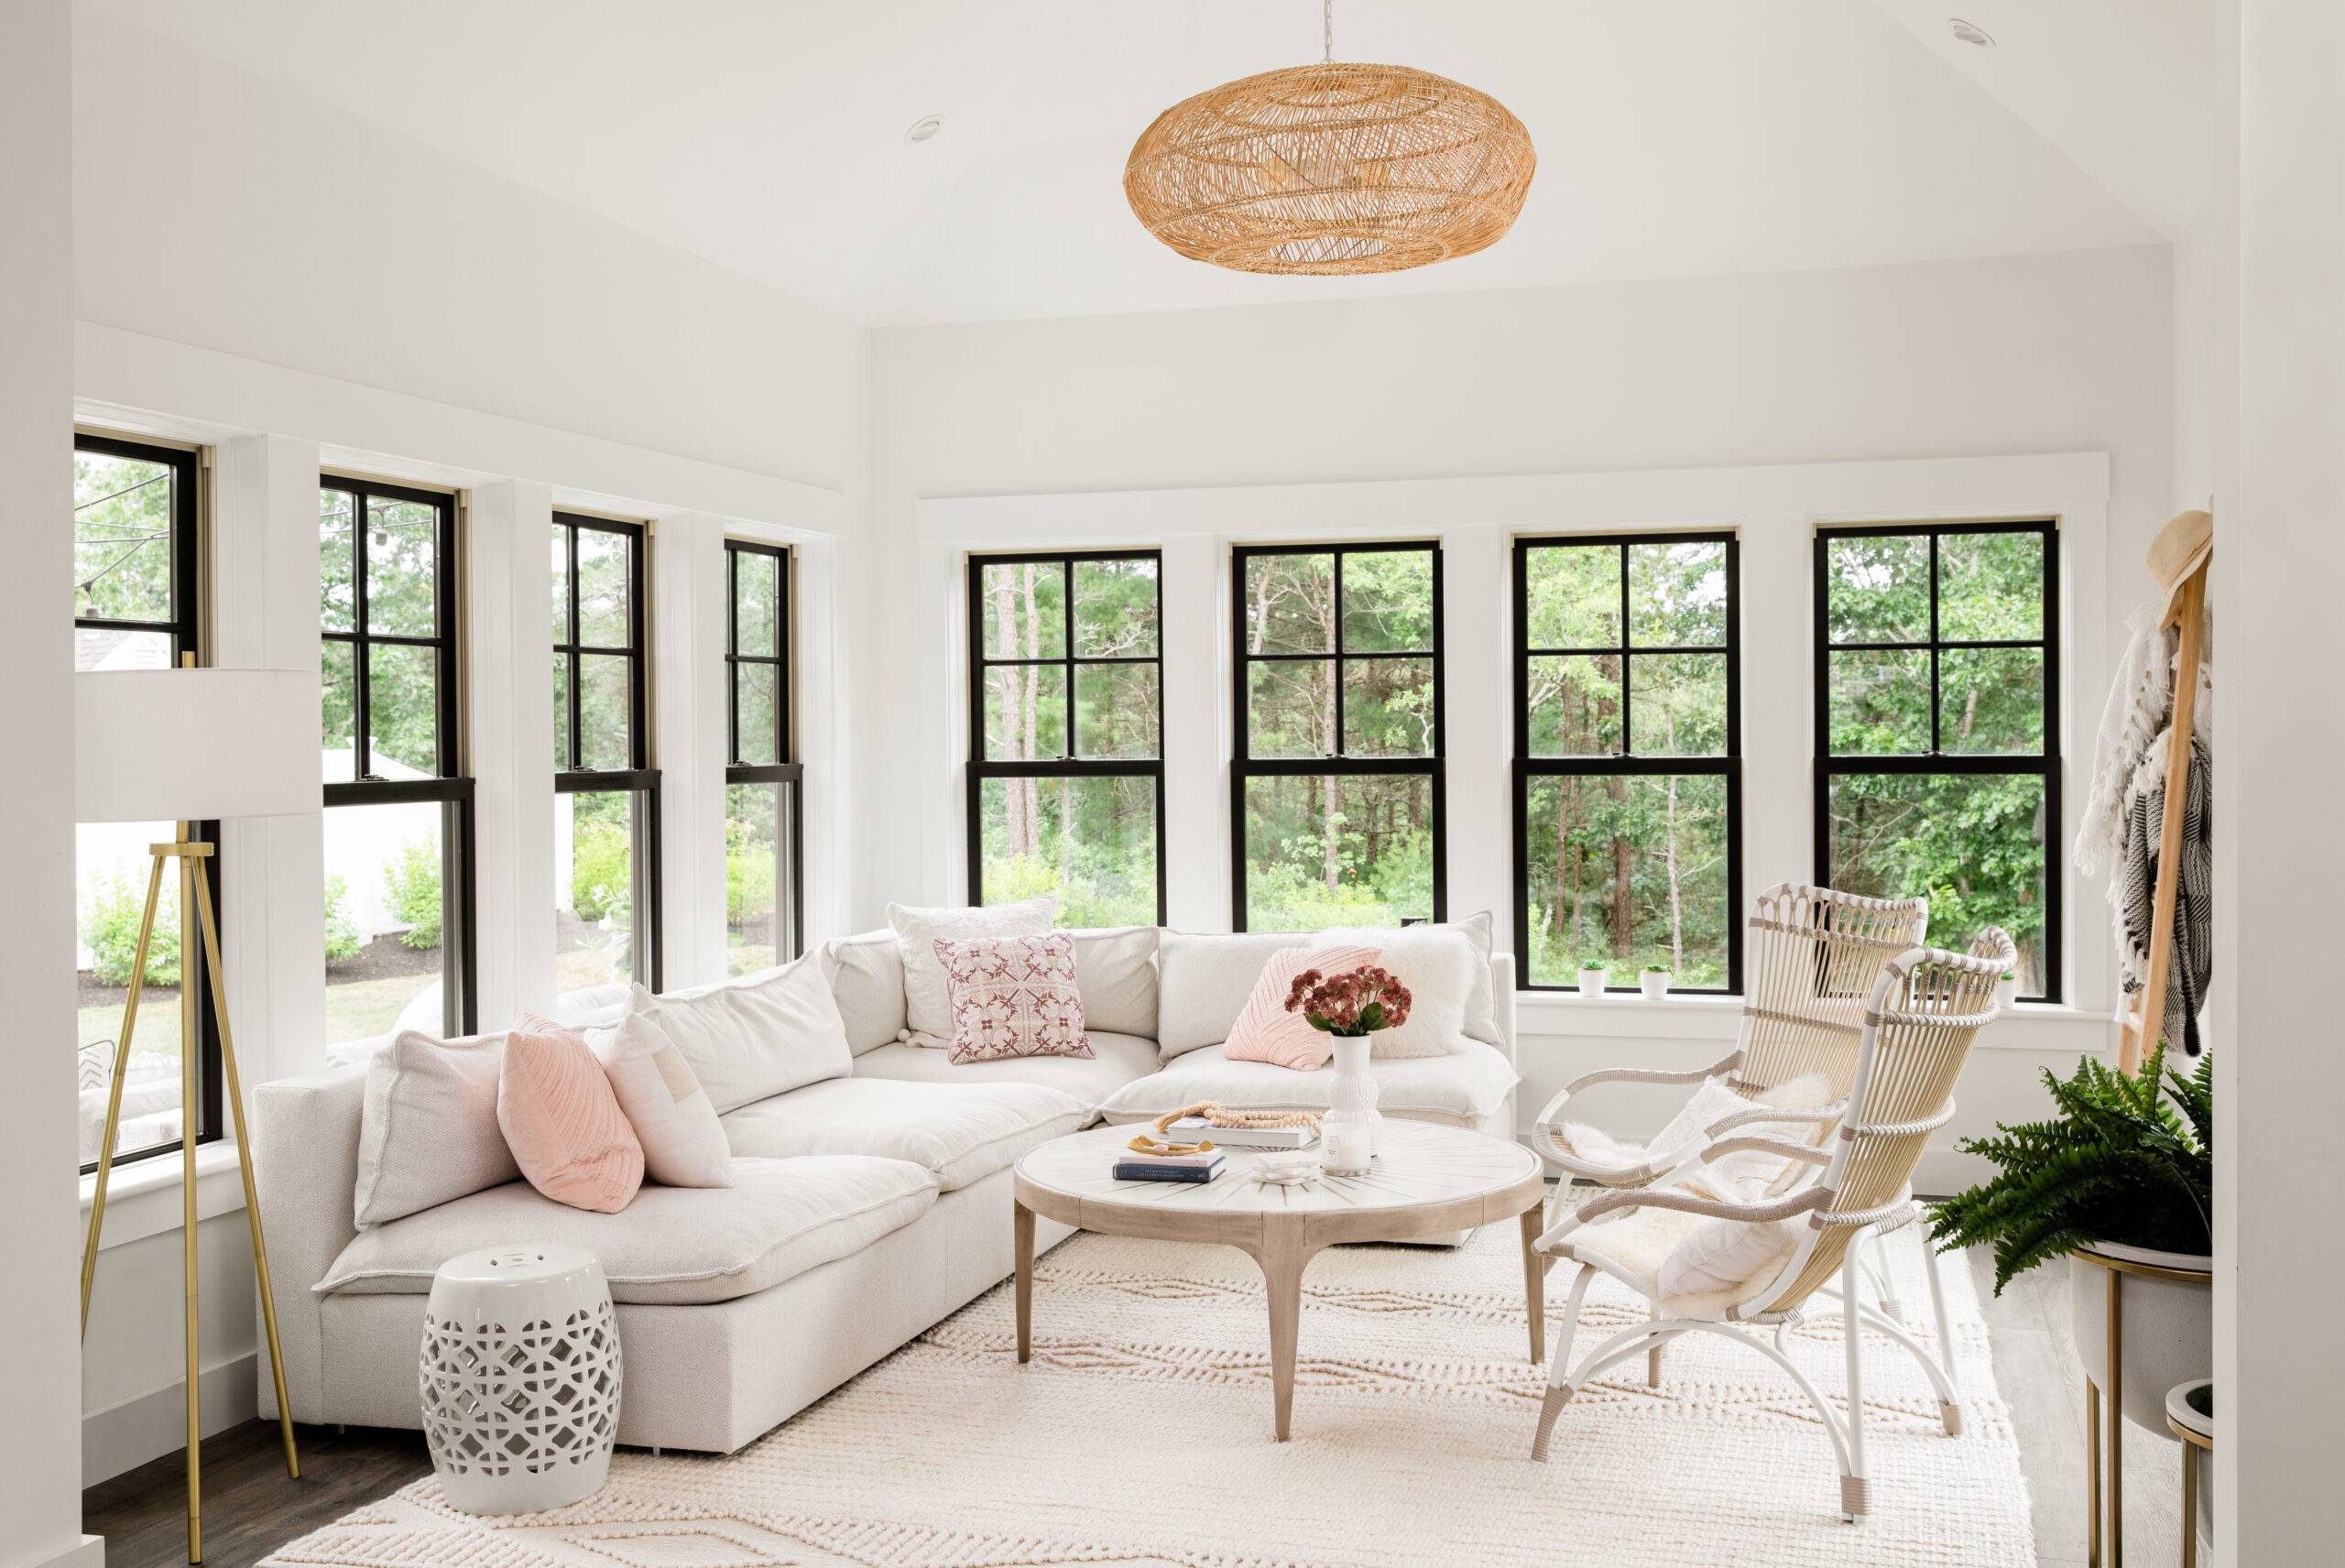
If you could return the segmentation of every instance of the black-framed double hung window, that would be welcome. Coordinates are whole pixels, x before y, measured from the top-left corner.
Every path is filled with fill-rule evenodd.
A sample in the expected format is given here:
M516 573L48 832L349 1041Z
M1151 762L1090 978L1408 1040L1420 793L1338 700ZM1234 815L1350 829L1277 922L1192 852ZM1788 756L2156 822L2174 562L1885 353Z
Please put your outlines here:
M472 917L474 782L466 774L461 721L458 508L451 494L331 474L322 477L319 502L321 601L326 1020L329 1044L370 1040L409 1027L451 1035L472 1032L477 1013Z
M630 980L660 987L659 770L651 765L648 607L649 528L641 523L556 512L551 529L555 764L556 959L559 993Z
M74 669L82 672L168 669L202 655L202 465L193 450L89 433L76 433L74 463ZM83 1173L95 1171L151 865L147 845L174 837L175 822L80 823L76 832L78 1159ZM182 933L176 870L167 866L125 1082L115 1164L176 1149L181 1137L181 1008L197 1007L197 1132L200 1142L221 1137L220 1042L204 975L181 975ZM198 862L217 910L222 895L219 854ZM192 834L218 845L218 823L197 822Z
M1160 553L1151 550L972 556L968 561L970 759L966 804L967 886L973 904L1002 903L1055 894L1060 925L1079 927L1162 923L1164 906Z
M1234 929L1271 931L1408 923L1445 918L1442 564L1435 542L1238 548L1233 551L1235 598L1232 880Z
M728 746L725 835L728 974L746 974L798 957L802 948L802 766L792 758L791 555L785 547L729 539L725 542Z
M2061 876L2048 847L2061 821L2057 527L2052 520L1826 528L1816 539L1815 840L1818 879L1847 890L1888 897L1928 897L1931 943L1960 951L1984 925L2008 928L2019 946L2018 992L2023 998L2060 999Z
M1739 541L1728 532L1520 539L1514 545L1514 941L1530 988L1566 986L1586 964L1606 969L1608 989L1634 989L1645 966L1668 968L1675 990L1739 993L1742 985L1739 915L1741 903Z

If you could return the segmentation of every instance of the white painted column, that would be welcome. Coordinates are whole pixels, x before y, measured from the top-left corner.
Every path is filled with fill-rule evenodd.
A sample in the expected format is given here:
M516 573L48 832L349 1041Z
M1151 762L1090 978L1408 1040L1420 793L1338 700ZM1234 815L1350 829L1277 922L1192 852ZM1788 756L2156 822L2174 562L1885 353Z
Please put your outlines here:
M1777 882L1808 883L1816 868L1812 808L1813 759L1822 742L1814 733L1813 531L1805 515L1748 518L1739 528L1740 695L1741 708L1743 877L1746 909L1729 911L1737 926L1747 917L1747 899Z
M1227 649L1230 645L1227 542L1209 535L1178 535L1163 540L1160 580L1162 656L1167 924L1189 931L1226 931L1231 927L1230 844L1234 806L1230 799L1231 705Z
M966 869L965 763L970 754L967 713L966 597L961 590L964 551L950 544L922 539L917 545L911 623L929 629L919 633L919 702L924 735L917 753L904 761L915 773L915 785L904 797L921 802L919 830L922 852L914 884L900 891L881 889L878 902L937 905L975 901L977 890L968 886ZM866 692L864 700L874 704L916 700L905 692Z
M231 1026L246 1086L324 1067L322 807L299 816L228 822L222 826L223 943ZM321 658L318 506L319 452L315 443L269 434L224 441L213 454L213 662L223 668L319 670Z
M1489 909L1493 917L1496 945L1511 952L1512 938L1512 822L1510 716L1512 702L1511 626L1511 535L1502 528L1477 527L1452 529L1443 537L1444 655L1443 659L1445 764L1447 913L1455 920Z
M525 1010L551 1015L554 997L553 713L552 710L551 562L551 491L543 484L506 480L470 491L468 512L468 762L475 780L475 935L480 1029L503 1029Z
M10 1259L9 1288L0 1293L0 1386L7 1389L8 1418L0 1423L0 1565L98 1568L104 1543L81 1534L79 1445L67 1439L80 1417L75 1103L71 965L74 934L73 807L72 736L71 558L72 355L71 14L68 0L27 0L10 8L0 61L0 190L7 192L7 220L0 228L0 538L8 554L0 579L0 662L6 669L9 742L25 765L11 776L7 898L0 900L0 994L8 997L9 1027L0 1041L9 1090L0 1123L0 1255Z
M793 543L792 665L796 757L803 766L802 802L805 930L802 933L804 950L854 931L853 800L857 799L850 701L850 616L846 614L841 543L820 538Z
M2241 0L2240 6L2240 429L2238 495L2216 496L2216 853L2234 875L2219 880L2217 964L2237 976L2224 987L2217 1024L2217 1316L2214 1373L2223 1427L2217 1467L2218 1559L2225 1564L2279 1565L2335 1561L2338 1547L2333 1472L2338 1410L2345 1406L2345 1366L2329 1306L2345 1294L2345 1263L2333 1203L2317 1176L2329 1169L2345 1077L2335 1012L2339 889L2345 887L2345 840L2322 821L2345 754L2334 670L2340 584L2345 583L2345 107L2336 79L2345 58L2345 10L2329 0Z
M681 515L656 524L649 583L652 634L650 662L655 692L652 755L660 780L662 984L669 991L722 980L726 974L725 811L727 716L725 662L726 599L723 523L714 517Z

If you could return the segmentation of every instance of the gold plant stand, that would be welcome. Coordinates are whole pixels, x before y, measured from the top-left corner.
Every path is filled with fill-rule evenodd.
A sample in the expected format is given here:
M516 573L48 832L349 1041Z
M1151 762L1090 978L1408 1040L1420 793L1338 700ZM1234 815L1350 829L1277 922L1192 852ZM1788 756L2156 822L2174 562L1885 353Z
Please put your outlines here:
M2121 1377L2124 1276L2131 1275L2201 1284L2211 1280L2210 1271L2172 1268L2109 1256L2081 1247L2068 1256L2108 1272L2106 1368L2102 1386L2086 1377L2086 1444L2088 1465L2088 1568L2123 1568L2123 1541L2121 1453L2124 1421ZM2186 1565L2195 1559L2195 1496L2186 1497ZM2102 1406L2106 1403L2107 1507L2104 1521ZM2186 1475L2195 1480L2195 1472L2186 1464Z
M225 1095L230 1108L289 1476L299 1478L300 1470L236 1061L229 1023L220 944L208 879L198 863L213 855L215 845L191 838L191 823L180 822L172 842L149 844L152 864L110 1088L81 1280L81 1331L85 1335L128 1062L167 860L178 862L181 919L181 1175L186 1386L185 1403L188 1562L202 1563L198 1280L196 1012L192 1001L200 943L185 917L191 908L198 915L202 960L222 1047Z

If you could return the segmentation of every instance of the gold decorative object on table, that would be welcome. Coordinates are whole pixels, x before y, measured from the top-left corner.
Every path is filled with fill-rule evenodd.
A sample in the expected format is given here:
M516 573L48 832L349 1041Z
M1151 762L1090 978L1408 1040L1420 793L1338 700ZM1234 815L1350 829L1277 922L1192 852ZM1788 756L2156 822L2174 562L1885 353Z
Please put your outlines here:
M196 823L220 819L295 814L318 809L314 750L320 686L315 671L195 669L191 656L183 669L93 672L76 674L77 820L88 822L178 820L172 840L150 844L151 868L111 1083L82 1270L81 1323L86 1335L127 1067L167 865L176 868L180 916L180 1171L184 1312L188 1562L202 1562L197 1153L201 1112L195 977L205 978L219 1036L224 1092L231 1117L289 1476L300 1474L236 1056L230 1028L224 967L206 863L216 846L196 836Z
M1348 275L1402 270L1472 254L1503 238L1523 206L1537 162L1529 133L1513 114L1489 95L1428 71L1401 66L1335 62L1332 52L1332 0L1323 0L1323 62L1259 74L1213 88L1168 109L1142 133L1129 157L1123 185L1129 205L1151 234L1183 256L1236 270L1288 275Z

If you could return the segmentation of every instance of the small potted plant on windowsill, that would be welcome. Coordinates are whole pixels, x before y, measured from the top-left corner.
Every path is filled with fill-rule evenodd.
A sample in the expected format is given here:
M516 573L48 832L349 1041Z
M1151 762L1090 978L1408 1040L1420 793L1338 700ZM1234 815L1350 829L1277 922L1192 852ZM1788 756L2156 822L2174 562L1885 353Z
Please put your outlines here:
M1667 996L1672 977L1671 973L1665 965L1649 964L1641 972L1640 984L1642 994L1647 999L1660 999Z
M1599 960L1591 958L1581 961L1577 975L1578 990L1583 996L1591 998L1599 997L1604 994L1607 985L1608 973L1605 964Z
M1999 979L1993 995L1998 1011L2010 1009L2017 1001L2017 982L2015 973L2004 972Z
M1991 1243L1995 1254L1997 1291L2019 1274L2054 1258L2067 1257L2072 1333L2079 1356L2095 1385L2107 1383L2110 1261L2133 1266L2123 1283L2124 1319L2118 1375L2124 1413L2137 1425L2165 1436L2166 1392L2211 1370L2212 1167L2211 1058L2203 1058L2188 1078L2165 1069L2162 1046L2131 1078L2088 1056L2069 1081L2043 1074L2058 1113L2056 1119L1999 1127L1998 1136L1963 1140L1958 1149L1995 1162L1999 1175L1935 1206L1931 1235L1942 1250Z

